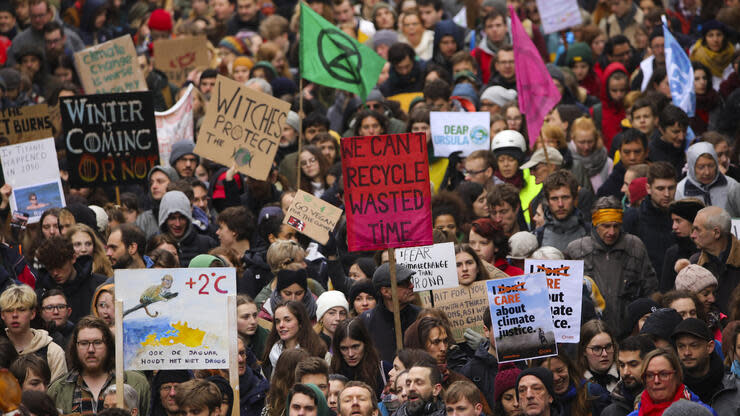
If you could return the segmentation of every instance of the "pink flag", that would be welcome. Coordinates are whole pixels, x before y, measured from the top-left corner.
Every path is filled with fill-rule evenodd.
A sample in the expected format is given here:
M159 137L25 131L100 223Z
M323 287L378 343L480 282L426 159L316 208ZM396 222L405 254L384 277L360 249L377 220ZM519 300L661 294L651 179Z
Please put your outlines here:
M526 115L526 119L530 145L534 144L539 134L545 117L550 110L561 100L561 96L550 76L548 71L537 49L527 34L513 8L509 7L512 34L519 107L521 112Z

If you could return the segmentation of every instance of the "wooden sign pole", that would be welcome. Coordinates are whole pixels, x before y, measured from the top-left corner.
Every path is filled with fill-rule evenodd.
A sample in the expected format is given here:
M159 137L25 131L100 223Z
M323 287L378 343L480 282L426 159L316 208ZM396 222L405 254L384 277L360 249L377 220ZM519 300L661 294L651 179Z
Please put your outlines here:
M123 409L125 408L124 401L124 380L123 345L123 301L117 298L115 301L115 372L116 394L116 407Z
M232 409L232 416L239 416L240 406L239 407L240 399L239 379L238 368L238 349L236 299L235 294L229 294L227 298L228 323L229 345L229 379L234 395L234 399Z
M394 248L388 247L388 253L389 265L391 285L392 297L396 343L397 352L403 349L403 335L400 318L400 309L397 289L396 264Z

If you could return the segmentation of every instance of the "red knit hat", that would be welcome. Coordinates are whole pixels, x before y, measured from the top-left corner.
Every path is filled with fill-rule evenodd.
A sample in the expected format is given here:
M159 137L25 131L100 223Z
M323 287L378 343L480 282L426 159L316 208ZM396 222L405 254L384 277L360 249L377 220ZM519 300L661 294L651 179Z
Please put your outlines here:
M641 177L640 178L636 178L630 183L629 188L630 203L631 205L642 199L647 196L647 177Z
M494 394L495 402L500 402L501 396L508 390L516 387L517 383L517 379L521 371L521 370L512 364L508 363L499 365L499 370L495 377L494 384Z
M151 14L148 23L149 28L153 30L163 31L170 32L173 27L172 19L170 13L163 9L155 9Z

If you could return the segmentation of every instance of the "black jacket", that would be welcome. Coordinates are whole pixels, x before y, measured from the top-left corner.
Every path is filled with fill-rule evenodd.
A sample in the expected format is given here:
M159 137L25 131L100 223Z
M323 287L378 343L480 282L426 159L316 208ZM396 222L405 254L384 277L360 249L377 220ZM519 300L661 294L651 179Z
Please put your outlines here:
M620 161L615 165L611 173L606 180L597 191L596 196L598 198L606 196L614 196L621 200L624 195L621 190L624 182L624 176L626 172L626 169Z
M207 254L209 250L216 247L218 245L214 239L207 235L199 233L191 223L189 229L183 238L178 243L180 255L179 256L181 267L187 267L192 259L199 254Z
M698 251L698 249L690 237L673 237L676 243L668 248L665 252L662 270L659 280L659 290L664 293L673 289L675 284L675 280L677 273L675 270L675 265L676 261L682 258L688 259Z
M246 251L242 258L244 270L241 277L237 281L237 293L245 293L254 298L258 295L264 286L271 282L274 276L266 262L266 258L267 246L263 249L257 248Z
M670 246L675 242L672 232L672 221L669 213L661 211L652 201L649 194L637 208L630 207L625 210L622 227L624 231L637 236L644 244L648 252L649 257L655 271L662 271L664 261L665 249Z
M479 389L482 392L489 404L495 404L494 393L495 378L498 372L498 362L495 356L491 355L488 351L490 342L486 340L480 344L472 357L460 371L460 373L471 380Z
M370 310L364 312L359 316L371 334L373 341L377 348L381 359L388 362L392 362L395 357L396 351L396 336L394 324L394 316L393 312L387 309L382 299L379 299L377 306ZM416 319L420 310L418 306L411 304L407 304L400 312L400 316L402 331L401 338L406 330Z
M601 416L626 416L634 410L635 410L635 401L636 395L631 392L625 387L624 383L620 380L617 385L611 393L611 404L606 407L601 413Z
M713 396L724 388L723 382L724 372L724 367L721 359L717 353L713 351L710 356L709 371L705 376L697 378L690 376L684 368L684 374L683 381L687 388L693 392L705 403L712 403Z
M654 137L649 144L649 160L652 162L664 161L670 163L674 168L677 174L677 179L680 175L679 174L683 168L686 162L686 154L684 148L675 148L672 144L665 141L658 137Z
M36 289L37 294L40 298L45 291L56 288L62 290L67 298L69 305L72 309L69 319L71 322L75 323L82 317L90 314L92 301L96 288L105 282L106 276L98 274L92 272L93 260L91 256L79 256L73 265L76 275L74 279L68 281L61 285L57 284L48 272L45 270L40 274Z

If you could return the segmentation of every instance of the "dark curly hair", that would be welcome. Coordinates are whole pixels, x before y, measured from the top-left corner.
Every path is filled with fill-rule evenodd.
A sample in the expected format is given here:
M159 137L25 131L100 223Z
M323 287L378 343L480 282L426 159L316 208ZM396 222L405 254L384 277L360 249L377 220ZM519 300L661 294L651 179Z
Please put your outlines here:
M47 270L57 269L63 266L69 261L74 258L75 253L73 245L69 239L56 235L42 242L37 252L37 257L40 263L44 265Z

